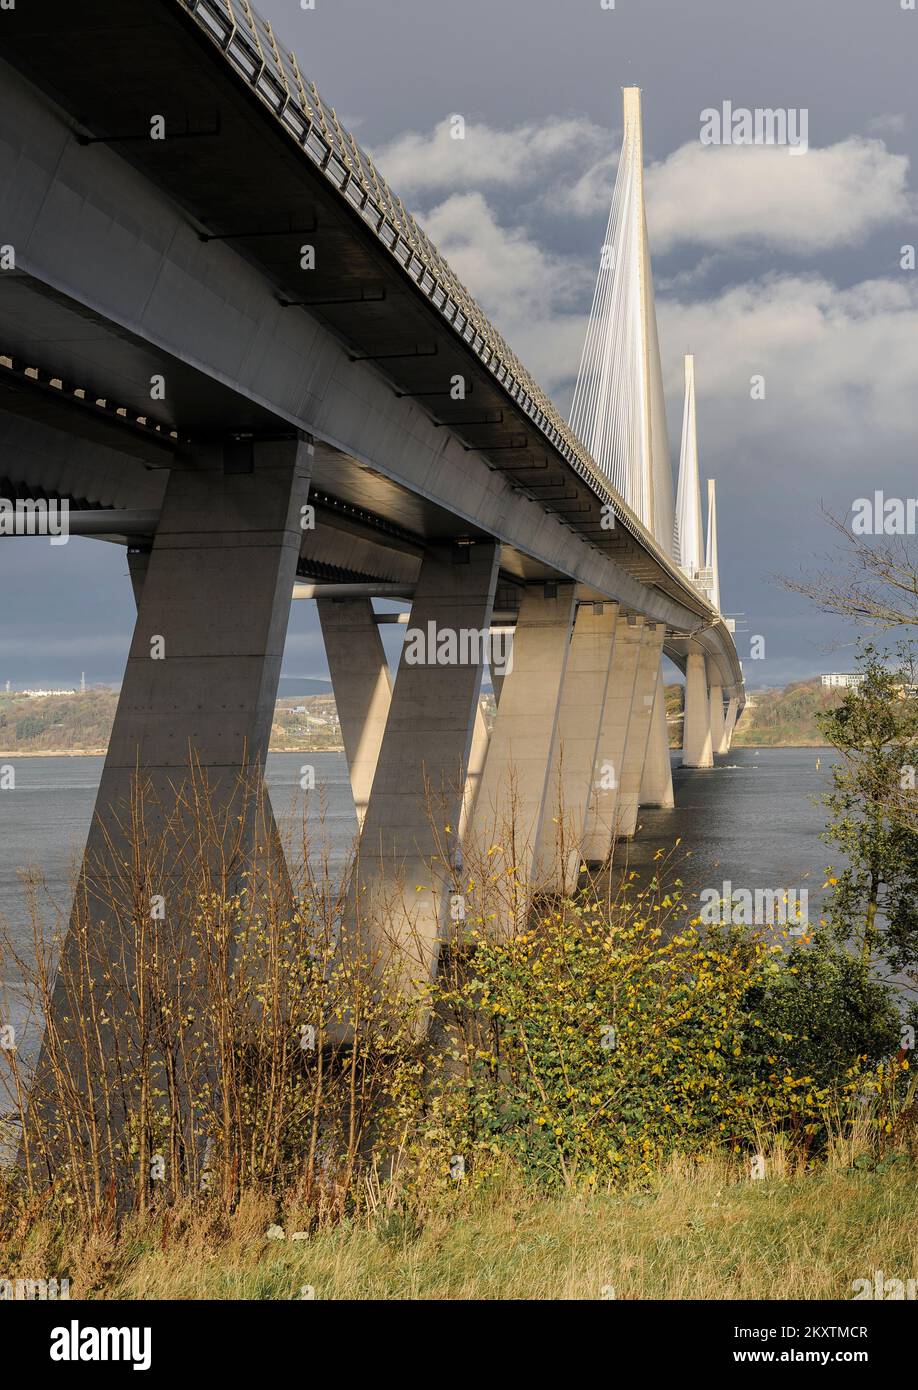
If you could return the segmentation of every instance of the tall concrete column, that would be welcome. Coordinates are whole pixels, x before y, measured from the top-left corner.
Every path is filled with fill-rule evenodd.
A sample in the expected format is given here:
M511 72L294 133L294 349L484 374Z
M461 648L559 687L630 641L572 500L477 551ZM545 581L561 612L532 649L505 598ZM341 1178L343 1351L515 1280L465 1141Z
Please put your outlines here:
M405 987L418 976L427 977L436 971L443 901L451 866L442 859L454 857L478 702L499 561L499 545L489 542L463 548L461 564L452 545L431 546L422 562L360 840L358 857L349 890L348 912L367 941L383 958L395 953Z
M280 875L284 881L284 894L292 892L288 880L284 854L272 807L269 798L265 797L261 808L262 828L262 839L270 845L276 874ZM151 548L129 548L127 554L129 572L136 609L139 609L149 567Z
M637 823L641 787L655 701L655 694L665 631L663 625L644 622L643 636L639 652L616 814L616 836L628 839L634 835Z
M710 702L708 692L705 657L702 653L690 652L687 657L685 677L685 707L684 712L682 766L708 768L713 767L713 754L711 734Z
M617 810L644 624L643 618L632 616L617 617L613 653L609 673L583 842L583 859L589 863L606 863L611 852L617 824Z
M302 438L254 442L242 472L234 451L226 459L220 446L202 447L170 475L155 539L143 574L138 614L97 801L96 818L139 767L164 784L188 764L190 746L202 768L233 776L245 765L263 767L273 718L293 584L302 536L300 510L308 494L311 449Z
M495 701L495 708L499 706L506 672L506 640L507 634L500 632L490 634L488 653L489 673ZM512 647L512 636L510 640Z
M572 893L578 882L585 826L615 638L618 604L608 602L600 604L580 603L575 620L562 691L557 730L548 781L546 810L543 816L537 849L535 878L561 892Z
M476 713L459 829L460 841L464 841L470 828L487 757L490 740L490 735L480 701ZM492 629L488 645L488 667L495 703L495 714L500 702L508 662L507 658L508 646L512 649L512 633L496 632Z
M363 825L390 708L392 685L391 674L370 598L317 599L317 607L348 767L359 828Z
M732 746L732 741L738 714L738 699L734 696L729 699L725 720L724 739L724 752L729 752Z
M712 683L709 688L710 718L711 730L712 752L718 754L726 752L725 739L725 726L723 690L721 685Z
M512 668L505 677L470 833L476 853L493 844L501 845L505 864L514 863L520 884L529 883L546 810L549 778L575 610L576 585L560 582L550 598L542 586L528 588L521 604L513 640Z
M83 1023L105 1035L103 1013L133 1020L141 1002L135 980L138 922L149 917L170 958L194 953L194 917L198 891L257 894L269 873L280 894L290 891L269 805L254 802L249 789L259 787L268 747L301 538L301 509L308 495L312 448L300 437L197 447L172 468L145 574L132 566L138 613L89 833L70 926L62 951L33 1095L40 1106L54 1086L55 1067L69 1073L71 1086L97 1104L105 1064L96 1052L89 1063L80 1041ZM120 1080L108 1094L106 1132L114 1145L125 1121ZM124 1033L112 1071L129 1078L136 1060L127 1041L143 1031L136 1019Z
M472 739L467 768L466 778L459 824L459 840L464 840L473 815L481 780L487 758L490 736L479 699L475 712Z
M670 809L674 807L674 799L668 730L665 701L665 687L661 668L658 666L650 733L641 784L640 799L641 805Z

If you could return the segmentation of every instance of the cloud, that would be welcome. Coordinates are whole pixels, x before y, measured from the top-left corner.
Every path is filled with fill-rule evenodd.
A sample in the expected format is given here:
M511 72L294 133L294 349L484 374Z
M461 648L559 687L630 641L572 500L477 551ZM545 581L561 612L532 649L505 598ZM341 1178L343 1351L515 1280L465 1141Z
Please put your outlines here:
M563 210L582 217L590 217L601 212L607 213L610 207L620 153L620 136L612 148L589 165L582 174L566 187L563 180L559 180L551 190L551 204L558 210Z
M911 215L912 200L907 190L908 157L889 152L881 140L854 137L792 159L785 148L754 146L705 146L692 141L648 169L645 178L651 245L658 254L683 244L722 249L726 247L768 247L804 254L861 243L882 224Z
M843 625L815 615L801 598L799 622L794 617L795 602L778 585L776 575L810 575L823 567L844 574L847 562L837 553L836 538L822 515L822 505L838 517L850 516L854 500L881 488L890 496L914 497L917 454L913 400L918 364L918 273L901 273L896 279L866 280L844 289L822 275L777 275L734 286L701 300L662 296L657 299L669 411L671 453L676 456L681 418L681 353L688 350L695 354L699 448L703 478L716 477L722 590L726 611L747 613L748 632L767 635L768 662L746 664L747 679L784 680L829 666L846 669L849 658L826 656L827 649L849 630ZM752 399L750 377L764 377L765 399ZM748 637L738 637L741 657L748 654Z
M711 250L769 248L803 255L862 243L881 225L913 215L914 201L907 189L909 157L889 151L882 139L855 136L791 159L785 147L705 146L692 140L646 170L645 180L652 247L658 255L688 244ZM453 138L450 116L425 133L407 132L375 152L377 164L399 194L411 200L436 195L483 191L498 199L505 193L531 192L533 207L545 214L591 218L608 210L618 161L619 135L583 117L552 117L503 130L468 120L462 140ZM886 113L869 123L874 132L902 130L904 117Z
M515 189L541 186L562 176L573 160L577 173L608 156L610 131L582 117L547 117L544 121L524 124L502 131L481 123L466 121L464 139L453 138L451 118L446 118L427 133L407 132L373 153L374 162L395 190L403 197L484 188Z
M688 349L695 353L705 465L723 476L732 499L761 493L763 475L769 480L760 507L781 507L780 490L800 499L801 515L817 516L819 499L843 482L842 498L872 475L900 477L914 453L912 400L918 364L918 273L903 272L841 288L824 274L770 273L713 292L707 288L722 247L812 252L864 240L879 224L908 212L907 159L890 153L880 140L853 137L792 160L784 149L684 147L648 170L649 219L653 251L700 244L701 253L657 280L657 299L675 455L681 405L681 356ZM591 188L607 185L595 205L606 207L614 173L598 138L576 158L567 132L529 126L507 133L506 165L468 158L475 142L450 167L450 179L432 156L438 140L428 140L414 175L418 183L449 183L452 194L418 215L425 228L524 363L564 411L579 364L596 267L592 254L562 254L545 246L544 230L527 207L526 226L508 224L500 192L512 180L545 190L552 176L565 181L569 204L585 208ZM765 376L766 400L751 400L750 377ZM557 164L558 151L570 150L566 169ZM462 186L475 178L492 191Z
M654 275L654 284L656 293L675 293L693 288L704 281L717 264L717 257L711 254L704 256L693 266L682 269L669 276Z
M918 367L918 272L900 272L896 278L868 279L843 289L821 274L771 274L706 295L701 286L712 262L706 255L695 266L657 283L657 309L667 374L666 388L675 427L681 400L681 361L684 351L695 352L700 395L709 406L708 441L713 449L775 458L775 468L800 473L801 463L818 450L821 469L855 468L884 449L901 458L906 441L912 451L914 428L913 393ZM420 218L430 235L525 365L563 408L580 360L596 266L590 258L549 253L527 229L503 226L482 193L462 193L449 198ZM755 374L766 377L766 401L751 401L750 378Z
M886 113L875 117L868 121L867 128L873 133L889 133L898 134L903 133L906 127L906 119L904 114Z
M539 383L549 391L568 379L578 362L586 330L586 314L581 303L591 289L596 269L573 257L564 257L546 251L523 228L502 226L481 192L455 194L418 219L459 276Z
M700 429L709 446L731 460L730 471L760 468L762 457L770 461L769 485L786 481L795 488L803 481L815 495L846 477L866 481L882 469L881 460L903 477L914 474L914 385L918 371L918 277L904 273L899 280L867 280L842 290L824 276L779 275L726 289L715 297L693 302L658 298L661 337L667 349L667 390L671 401L679 399L682 351L695 353ZM764 376L766 395L762 402L751 399L751 376Z

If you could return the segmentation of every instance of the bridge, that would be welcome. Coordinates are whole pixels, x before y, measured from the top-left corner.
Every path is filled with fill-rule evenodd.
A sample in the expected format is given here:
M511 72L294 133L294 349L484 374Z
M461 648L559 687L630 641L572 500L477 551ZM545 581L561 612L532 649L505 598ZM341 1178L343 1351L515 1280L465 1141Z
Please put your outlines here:
M634 834L640 805L673 805L661 662L665 653L686 673L683 763L702 768L727 749L746 697L731 628L720 609L713 482L704 537L696 435L694 365L688 358L678 494L673 496L643 190L640 92L627 88L621 161L570 424L558 413L274 31L245 0L37 0L4 13L0 130L0 494L10 499L70 500L70 531L126 546L137 618L87 847L87 864L116 855L138 768L167 807L193 757L228 806L238 773L264 767L291 599L316 602L361 831L352 895L405 889L404 912L424 970L435 970L447 885L431 875L445 825L451 871L513 818L519 862L535 882L570 889L582 862L606 863L616 839ZM373 598L404 599L406 641L392 679ZM488 667L498 708L489 734L479 700ZM432 791L443 807L439 833L428 812ZM562 855L554 843L562 816L570 829Z

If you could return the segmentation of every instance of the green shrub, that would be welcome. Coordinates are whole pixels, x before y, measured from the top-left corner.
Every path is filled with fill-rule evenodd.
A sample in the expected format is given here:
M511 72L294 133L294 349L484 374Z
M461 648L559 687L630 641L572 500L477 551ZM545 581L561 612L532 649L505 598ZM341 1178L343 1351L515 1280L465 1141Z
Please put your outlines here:
M740 927L701 928L678 897L654 902L640 894L635 909L616 913L583 899L541 912L526 933L498 941L475 929L464 937L433 993L449 1042L449 1074L437 1082L438 1125L425 1134L463 1159L480 1176L507 1161L541 1184L594 1184L648 1176L673 1154L699 1158L717 1148L737 1153L758 1151L764 1138L781 1131L806 1154L826 1137L828 1117L848 1110L865 1083L866 1067L895 1043L892 1009L879 987L863 984L850 1016L838 1004L851 977L802 947L782 964L782 948ZM835 1027L822 1031L826 1016L839 1007Z

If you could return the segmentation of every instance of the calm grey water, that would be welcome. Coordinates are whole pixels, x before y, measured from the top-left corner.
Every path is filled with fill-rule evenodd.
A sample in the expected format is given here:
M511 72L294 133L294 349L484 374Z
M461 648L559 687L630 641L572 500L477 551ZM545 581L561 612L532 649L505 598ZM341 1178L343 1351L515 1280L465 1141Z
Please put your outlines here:
M793 887L809 891L811 921L819 910L826 867L834 856L820 838L826 815L817 798L830 789L834 755L825 749L736 749L718 760L714 770L674 769L675 811L641 810L636 840L616 856L640 867L651 861L658 846L668 851L679 836L680 873L688 887L715 887L728 880L737 888Z
M831 758L823 749L739 749L719 760L713 771L673 770L677 808L670 812L643 810L636 840L617 856L642 869L651 864L657 847L668 851L679 836L679 872L688 887L719 887L725 879L742 888L809 888L811 921L817 914L829 851L819 839L825 816L813 799L828 787ZM73 870L85 844L103 758L22 758L15 763L16 790L0 792L0 917L12 926L15 939L27 952L31 931L18 872L31 864L41 869L49 897L46 916L52 922L55 903L67 914ZM343 753L287 753L269 755L268 780L275 816L294 848L303 839L300 831L305 813L311 855L326 854L332 873L341 872L357 828ZM315 769L316 789L307 795L299 787L300 769L307 760ZM16 1014L14 983L13 994L6 1007Z
M24 930L27 921L19 872L33 865L40 869L49 893L49 903L69 901L73 871L82 856L104 758L100 757L35 757L14 760L15 790L0 792L0 917ZM282 834L289 834L292 849L301 845L304 814L308 826L311 856L327 851L331 870L340 872L357 831L344 754L318 752L270 754L267 767L271 800ZM307 762L315 768L316 789L307 795L299 786L301 768Z

